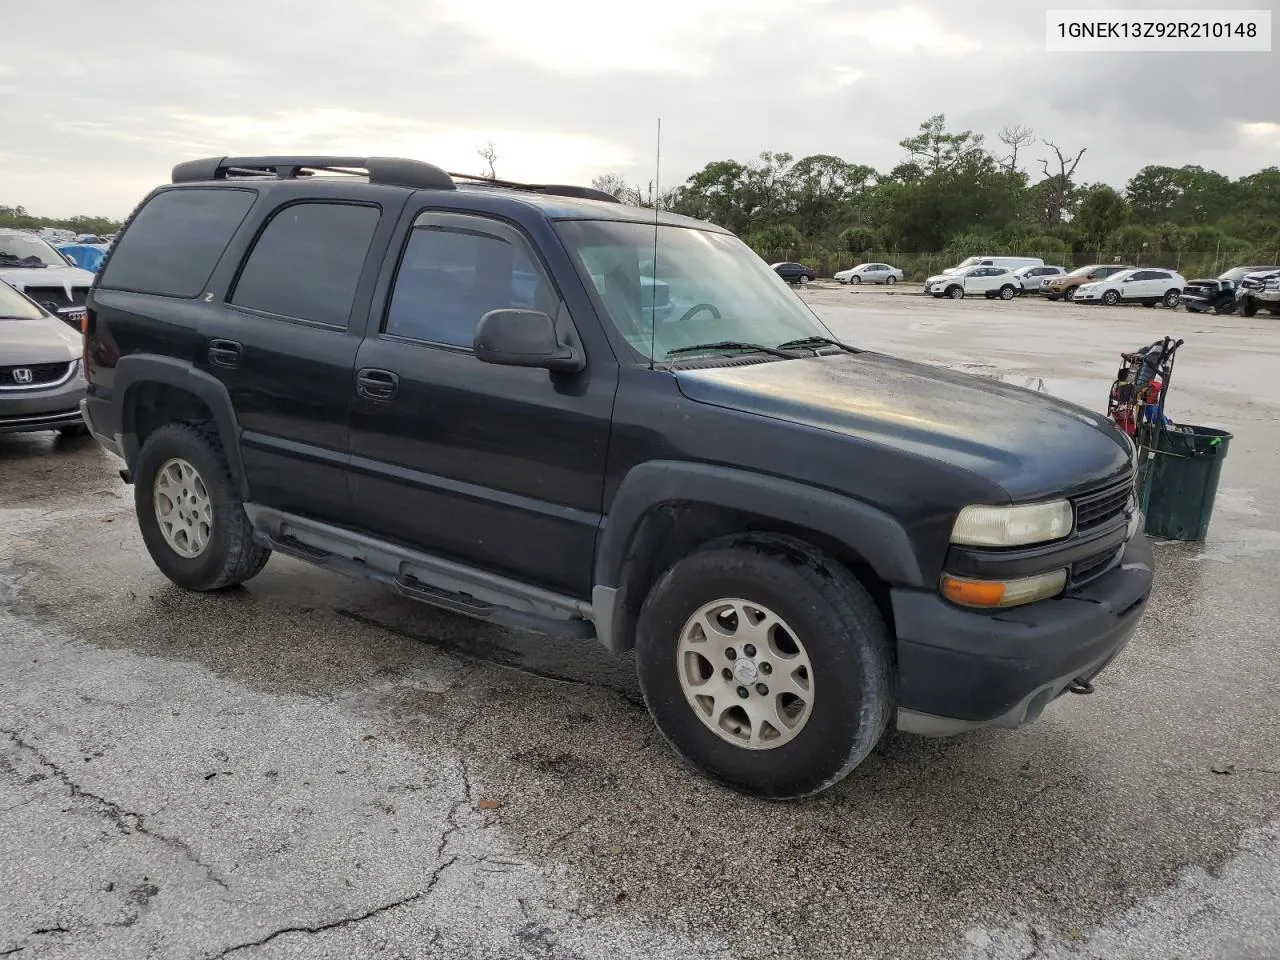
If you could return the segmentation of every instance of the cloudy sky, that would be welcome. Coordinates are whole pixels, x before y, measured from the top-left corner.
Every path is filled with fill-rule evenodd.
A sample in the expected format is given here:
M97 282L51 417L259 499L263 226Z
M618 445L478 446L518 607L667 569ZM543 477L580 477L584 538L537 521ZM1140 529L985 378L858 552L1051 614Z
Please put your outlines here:
M930 114L944 112L951 126L993 134L1003 124L1021 123L1066 148L1089 147L1077 177L1120 185L1144 163L1197 163L1236 177L1280 161L1280 53L1045 53L1045 8L1244 7L1248 2L985 0L918 0L900 5L889 0L650 0L637 4L556 0L364 0L352 3L286 0L58 0L54 3L4 0L6 37L33 41L7 44L0 69L0 201L46 215L97 214L121 217L179 161L200 156L291 152L411 156L462 171L481 172L477 146L495 143L499 177L581 183L610 170L645 183L652 177L656 118L662 117L662 180L672 184L714 158L748 159L764 149L834 154L886 170L903 158L896 144ZM1037 147L1026 166L1038 174Z

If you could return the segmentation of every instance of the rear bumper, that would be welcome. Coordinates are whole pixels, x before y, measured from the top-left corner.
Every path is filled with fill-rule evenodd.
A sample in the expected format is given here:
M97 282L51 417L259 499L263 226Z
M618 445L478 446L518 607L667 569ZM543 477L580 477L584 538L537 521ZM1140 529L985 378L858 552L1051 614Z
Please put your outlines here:
M89 397L84 397L80 402L78 411L91 434L103 448L120 459L124 460L122 439L119 435L106 432L101 416L95 417L95 405L99 408L100 413L103 405L100 400L97 404L91 402Z
M0 390L0 433L31 432L57 429L81 424L80 403L85 394L86 384L82 376L77 373L66 382L46 389Z
M898 729L931 736L947 736L982 727L1017 727L1036 720L1046 705L1078 680L1086 683L1112 662L1133 636L1148 602L1153 580L1152 547L1141 532L1130 541L1117 568L1074 594L993 614L968 611L952 605L933 592L894 590L891 597L898 634Z

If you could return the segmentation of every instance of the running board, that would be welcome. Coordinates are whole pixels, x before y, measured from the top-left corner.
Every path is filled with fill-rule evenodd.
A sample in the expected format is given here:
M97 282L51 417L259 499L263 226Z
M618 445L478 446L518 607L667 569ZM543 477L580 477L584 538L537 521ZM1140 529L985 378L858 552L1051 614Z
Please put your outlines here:
M253 527L255 543L283 554L351 577L385 583L399 595L457 613L509 627L575 639L597 638L591 604L449 560L420 552L370 536L247 502L243 508Z

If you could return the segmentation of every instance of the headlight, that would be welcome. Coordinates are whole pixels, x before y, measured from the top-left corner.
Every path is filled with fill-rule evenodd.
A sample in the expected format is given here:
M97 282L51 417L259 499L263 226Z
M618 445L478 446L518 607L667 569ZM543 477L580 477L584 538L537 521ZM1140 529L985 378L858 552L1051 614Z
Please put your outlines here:
M1042 503L1008 506L969 505L961 510L954 525L951 540L952 544L982 547L1009 547L1040 543L1064 538L1070 534L1074 519L1073 508L1066 499Z

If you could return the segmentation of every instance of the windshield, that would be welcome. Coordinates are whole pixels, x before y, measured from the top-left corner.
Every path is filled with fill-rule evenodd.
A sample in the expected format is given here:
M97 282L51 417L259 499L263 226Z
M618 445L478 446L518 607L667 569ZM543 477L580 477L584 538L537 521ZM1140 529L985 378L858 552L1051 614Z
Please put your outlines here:
M19 233L0 233L0 265L67 266L68 262L51 246L40 237Z
M732 235L673 226L657 227L657 255L655 264L655 227L651 224L613 221L562 221L556 225L581 277L594 291L609 320L641 358L662 362L672 358L671 353L702 344L742 343L774 348L784 343L810 337L835 338L779 276L744 243ZM720 354L731 349L721 346L706 351Z
M38 319L43 316L42 312L30 301L7 284L0 282L0 320L13 320Z

